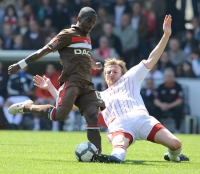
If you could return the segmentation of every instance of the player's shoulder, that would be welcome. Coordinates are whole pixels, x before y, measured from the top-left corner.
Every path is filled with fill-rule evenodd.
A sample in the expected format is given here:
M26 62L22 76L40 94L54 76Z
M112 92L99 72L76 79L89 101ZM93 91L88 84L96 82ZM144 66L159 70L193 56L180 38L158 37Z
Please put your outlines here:
M135 65L128 70L124 75L124 77L127 77L135 75L136 72L138 72L142 70L143 71L145 66L144 65L142 62L141 60L141 62L136 65Z
M147 68L146 63L145 65L145 60L143 60L141 61L137 64L133 66L133 67L128 70L129 71L135 69L133 70L140 69L148 69L149 70L149 68Z
M73 29L71 28L67 28L69 29L65 29L61 30L59 34L72 34L73 33Z
M72 36L73 37L75 33L70 27L69 29L65 29L61 30L57 36L56 37L60 39L61 38L65 40L69 40L67 39L71 40Z
M80 31L75 28L71 27L71 28L61 30L59 34L60 35L69 35L79 37L83 37L81 33L79 32Z

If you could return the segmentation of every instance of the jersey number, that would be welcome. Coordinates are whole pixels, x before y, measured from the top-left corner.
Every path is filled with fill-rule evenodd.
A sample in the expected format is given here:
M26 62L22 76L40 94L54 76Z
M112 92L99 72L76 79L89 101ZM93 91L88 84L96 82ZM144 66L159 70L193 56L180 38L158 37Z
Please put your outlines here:
M100 91L95 91L96 95L97 98L100 103L104 103L104 101L103 101L99 92Z

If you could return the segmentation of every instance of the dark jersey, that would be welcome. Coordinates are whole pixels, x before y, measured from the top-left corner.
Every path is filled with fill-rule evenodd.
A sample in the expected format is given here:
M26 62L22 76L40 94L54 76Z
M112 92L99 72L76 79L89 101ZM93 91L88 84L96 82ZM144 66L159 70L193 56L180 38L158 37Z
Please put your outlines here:
M32 90L33 90L34 87L33 76L24 72L19 71L17 74L12 74L9 78L7 86L7 90L9 95L12 96L25 95Z
M165 84L165 83L160 85L157 90L157 92L155 96L155 99L159 99L162 102L170 103L173 102L178 99L178 98L183 99L183 91L181 87L182 86L177 83L175 81L171 87L167 87Z
M73 25L72 26L71 28L62 30L59 34L52 39L46 46L48 46L53 52L57 51L60 55L60 61L63 68L61 75L58 80L60 82L70 81L71 82L77 82L77 81L93 85L92 80L91 71L92 67L91 60L91 40L89 35L86 36L77 26Z

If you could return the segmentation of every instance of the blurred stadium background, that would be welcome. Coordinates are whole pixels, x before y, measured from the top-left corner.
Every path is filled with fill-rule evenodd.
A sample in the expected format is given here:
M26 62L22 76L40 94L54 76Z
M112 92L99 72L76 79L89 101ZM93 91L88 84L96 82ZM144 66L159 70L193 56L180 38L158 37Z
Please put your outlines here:
M147 57L162 35L162 25L165 14L171 14L173 19L172 30L172 35L165 52L158 64L151 72L148 78L153 79L154 85L152 90L156 90L159 85L164 82L164 71L166 67L172 68L175 73L175 79L182 87L184 95L183 113L180 117L181 123L181 127L178 133L200 133L200 111L199 107L200 95L199 89L200 85L200 1L198 0L107 0L27 0L0 0L0 129L30 130L69 131L85 131L85 122L78 111L72 111L67 119L63 122L52 122L36 115L26 114L23 116L19 114L11 116L6 113L8 105L14 101L9 98L14 97L16 103L21 96L25 96L30 98L39 104L48 103L55 103L48 93L34 87L31 81L32 76L37 74L41 75L45 74L53 80L55 85L59 86L56 80L62 68L59 62L59 57L58 53L52 53L37 61L29 65L27 69L18 73L16 76L8 76L7 71L8 66L26 57L46 44L62 29L67 28L76 23L76 18L80 9L85 6L89 6L95 9L98 15L98 20L91 33L91 37L93 46L92 58L96 61L104 62L107 57L114 57L124 60L129 68L130 68ZM92 75L95 85L98 90L105 90L106 86L103 80L101 71L93 71ZM162 123L173 132L176 132L174 119L170 115L162 119ZM21 86L15 86L18 79ZM142 88L147 88L145 81ZM154 98L151 99L152 108ZM101 131L106 131L103 127Z

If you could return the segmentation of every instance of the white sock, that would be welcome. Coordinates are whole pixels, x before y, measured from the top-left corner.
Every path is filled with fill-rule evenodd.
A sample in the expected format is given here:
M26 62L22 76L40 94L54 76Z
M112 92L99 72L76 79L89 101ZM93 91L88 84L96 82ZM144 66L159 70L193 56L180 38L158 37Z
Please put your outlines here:
M175 161L180 161L180 158L177 156L181 153L182 147L181 147L177 150L173 151L169 149L168 148L169 156L170 160Z
M13 123L17 125L19 125L21 122L23 117L22 114L16 114L14 117Z
M117 146L113 148L111 155L112 155L116 157L122 161L125 159L126 155L126 150L124 149L127 149L123 146Z
M13 117L14 115L13 114L9 114L8 111L8 107L3 107L3 111L6 118L9 124L13 124L13 119L14 121Z

